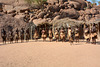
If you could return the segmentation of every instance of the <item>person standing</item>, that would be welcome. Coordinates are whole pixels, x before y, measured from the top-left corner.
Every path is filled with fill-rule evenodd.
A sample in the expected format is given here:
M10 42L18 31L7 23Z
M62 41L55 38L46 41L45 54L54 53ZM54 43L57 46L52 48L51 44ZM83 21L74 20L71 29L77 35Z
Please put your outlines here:
M51 43L53 37L52 32L52 28L50 28L48 34L49 32L49 39Z
M37 29L35 29L35 32L33 37L35 40L36 42L38 39L39 35Z
M60 39L63 41L61 42L65 41L65 37L64 28L62 27L60 31Z
M25 41L24 40L24 32L25 34L24 28L21 28L21 42Z
M3 28L1 31L1 36L4 44L6 44L6 40L7 36L5 29Z
M43 27L42 33L41 31L42 35L43 41L46 41L46 37L47 37L45 29Z
M93 24L93 28L92 26L91 32L92 44L96 44L97 34L96 24L94 22Z
M86 25L85 28L84 32L84 36L86 40L86 43L90 43L90 38L91 40L90 34L90 30L89 25Z
M59 39L59 35L57 27L55 30L55 35L56 43Z
M80 27L76 26L75 31L75 37L76 43L79 42L79 28Z

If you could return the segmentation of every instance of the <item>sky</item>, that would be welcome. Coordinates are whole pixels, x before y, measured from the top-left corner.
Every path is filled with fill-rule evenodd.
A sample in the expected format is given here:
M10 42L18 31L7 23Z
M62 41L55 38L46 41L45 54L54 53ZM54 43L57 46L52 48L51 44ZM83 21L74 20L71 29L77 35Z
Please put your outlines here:
M98 6L98 2L99 1L100 1L100 0L97 0L96 0L97 2L96 2ZM91 2L93 1L90 0L86 0Z

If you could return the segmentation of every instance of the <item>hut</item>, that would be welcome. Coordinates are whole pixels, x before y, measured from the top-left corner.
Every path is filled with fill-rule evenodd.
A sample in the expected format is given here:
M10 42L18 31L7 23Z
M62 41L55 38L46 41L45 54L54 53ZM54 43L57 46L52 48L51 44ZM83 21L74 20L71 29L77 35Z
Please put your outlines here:
M63 27L64 27L64 28L66 32L67 35L67 30L69 29L66 29L70 26L72 29L73 31L75 27L78 26L79 26L79 28L81 32L78 34L82 37L79 38L83 38L84 35L83 34L84 31L83 30L82 23L85 23L82 21L78 21L73 19L66 18L62 19L52 21L53 27L52 26L53 30L53 36L55 32L55 28L61 29L59 28Z
M71 26L72 30L73 28L73 31L76 26L79 26L79 30L82 31L78 34L82 37L79 38L83 38L84 36L83 32L84 34L83 28L83 24L84 22L83 21L79 21L72 19L66 18L62 18L64 19L53 20L49 22L47 19L37 19L33 20L33 22L37 29L40 36L41 37L42 32L41 34L42 29L44 29L48 32L49 28L52 28L53 34L53 36L55 32L55 28L58 28L60 30L61 27L65 27L64 28L66 32L65 33L67 34L68 27ZM47 34L48 34L49 33L47 33Z
M36 19L34 20L33 21L33 22L35 25L38 31L39 35L40 38L42 34L41 32L43 28L44 29L47 31L45 32L48 32L49 28L52 28L52 23L48 21L50 20L46 19ZM48 34L49 33L47 33L47 34Z

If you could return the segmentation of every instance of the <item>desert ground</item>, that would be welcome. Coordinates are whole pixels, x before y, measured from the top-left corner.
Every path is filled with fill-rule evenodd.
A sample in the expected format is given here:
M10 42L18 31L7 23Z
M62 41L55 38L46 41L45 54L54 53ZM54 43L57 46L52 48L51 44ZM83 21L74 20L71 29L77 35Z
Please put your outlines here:
M80 41L80 43L75 43L72 45L71 45L67 42L51 42L45 41L47 42L42 42L42 40L40 40L37 42L36 42L33 40L29 41L31 42L18 43L10 44L5 44L5 45L1 43L0 44L0 67L100 67L100 41L99 39L97 45L90 44L86 44L84 40Z

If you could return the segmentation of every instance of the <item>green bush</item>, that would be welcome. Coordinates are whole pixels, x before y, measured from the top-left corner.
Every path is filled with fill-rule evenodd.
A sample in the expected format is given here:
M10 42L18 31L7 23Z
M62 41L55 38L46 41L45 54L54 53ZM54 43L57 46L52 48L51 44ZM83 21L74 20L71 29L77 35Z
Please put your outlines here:
M25 0L26 2L30 4L35 3L39 5L41 5L48 0Z
M94 3L96 3L97 0L90 0Z
M98 2L100 6L100 1L98 1Z

